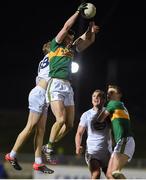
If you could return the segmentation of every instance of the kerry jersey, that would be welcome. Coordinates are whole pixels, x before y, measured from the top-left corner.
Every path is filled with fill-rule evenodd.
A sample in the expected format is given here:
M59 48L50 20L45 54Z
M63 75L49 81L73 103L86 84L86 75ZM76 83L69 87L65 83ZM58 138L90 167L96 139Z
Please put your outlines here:
M124 137L127 137L132 136L131 127L130 119L129 114L125 106L124 107L124 103L120 101L116 101L113 100L109 101L109 102L106 107L106 110L110 113L111 117L111 121L112 125L113 133L115 141L117 142Z
M49 59L50 63L50 67L49 76L53 78L57 78L61 79L70 80L71 78L71 65L73 57L73 51L70 49L66 48L66 47L63 43L59 44L56 42L55 38L54 38L51 43L50 48Z

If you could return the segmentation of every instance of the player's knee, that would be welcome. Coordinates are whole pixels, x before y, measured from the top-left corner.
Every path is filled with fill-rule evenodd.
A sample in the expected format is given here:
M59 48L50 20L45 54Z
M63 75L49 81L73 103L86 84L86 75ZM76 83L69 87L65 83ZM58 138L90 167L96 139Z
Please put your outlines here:
M19 135L19 136L24 137L29 137L31 135L32 131L31 129L27 129L25 128Z
M63 118L58 118L56 122L59 126L63 126L64 123L65 125L65 119Z
M35 128L35 125L29 125L31 126L26 126L24 130L26 133L27 134L31 134Z
M63 113L59 113L55 115L56 119L56 122L59 124L64 124L66 120L66 118L64 114Z

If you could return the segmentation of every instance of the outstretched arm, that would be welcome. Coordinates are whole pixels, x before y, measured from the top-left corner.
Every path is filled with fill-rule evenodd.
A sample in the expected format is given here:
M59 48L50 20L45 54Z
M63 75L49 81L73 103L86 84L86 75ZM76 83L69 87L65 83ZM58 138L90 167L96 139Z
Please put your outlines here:
M57 43L62 43L62 42L66 36L69 30L70 28L71 30L71 28L75 22L77 18L79 15L79 11L76 11L65 23L63 27L59 33L57 34L56 39Z
M103 110L100 114L97 115L96 120L96 121L101 122L103 122L106 118L106 117L110 115L110 114L107 110Z
M86 9L87 4L86 3L82 3L78 8L76 12L66 21L63 27L59 33L57 34L56 39L56 40L58 43L62 43L62 42L66 36L68 32L72 27L77 19L79 15L82 10Z
M78 127L77 132L75 138L76 152L77 155L80 155L81 154L83 149L81 145L82 139L82 137L85 131L85 127L79 126Z
M102 110L95 114L91 122L93 128L94 124L99 123L99 124L104 122L107 116L108 117L109 116L109 112L108 111L104 109L105 110Z
M93 21L92 20L89 24L88 28L85 33L75 40L73 44L76 45L76 48L78 52L80 52L84 50L92 44L95 40L95 35L98 31L99 33L99 26L95 25L95 22Z

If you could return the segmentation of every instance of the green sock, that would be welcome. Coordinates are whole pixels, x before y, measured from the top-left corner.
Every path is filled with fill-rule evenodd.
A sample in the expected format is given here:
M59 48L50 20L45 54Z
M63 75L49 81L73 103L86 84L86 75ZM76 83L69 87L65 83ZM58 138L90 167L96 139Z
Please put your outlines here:
M49 140L48 145L48 147L49 149L53 149L54 146L54 142L50 142Z

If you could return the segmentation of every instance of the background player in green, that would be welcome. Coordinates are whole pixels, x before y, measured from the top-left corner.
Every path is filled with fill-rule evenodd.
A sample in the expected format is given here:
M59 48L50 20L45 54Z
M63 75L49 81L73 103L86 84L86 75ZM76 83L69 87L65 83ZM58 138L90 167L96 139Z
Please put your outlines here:
M115 143L114 149L109 162L107 173L107 178L112 179L112 178L119 179L125 179L125 176L121 173L121 169L130 161L134 153L135 147L135 143L131 130L131 123L130 119L129 114L123 102L121 101L122 93L119 87L115 85L109 85L108 87L107 94L108 102L106 108L106 110L101 113L99 117L97 117L92 121L96 121L98 118L98 121L102 122L108 116L110 116L112 127L113 136Z
M43 151L46 157L47 161L52 164L56 163L52 157L54 143L61 139L73 126L74 116L74 99L73 95L74 95L70 82L71 76L71 66L72 60L74 56L74 51L80 52L84 50L92 44L95 40L95 33L99 31L99 27L95 25L95 22L90 22L87 31L82 35L74 41L74 33L71 29L75 22L79 16L81 11L85 9L88 4L84 3L79 6L77 10L65 23L63 27L56 37L51 41L49 57L50 61L50 70L49 75L51 79L48 86L47 94L51 107L52 111L55 116L56 120L52 127L49 139L49 143L43 147Z

